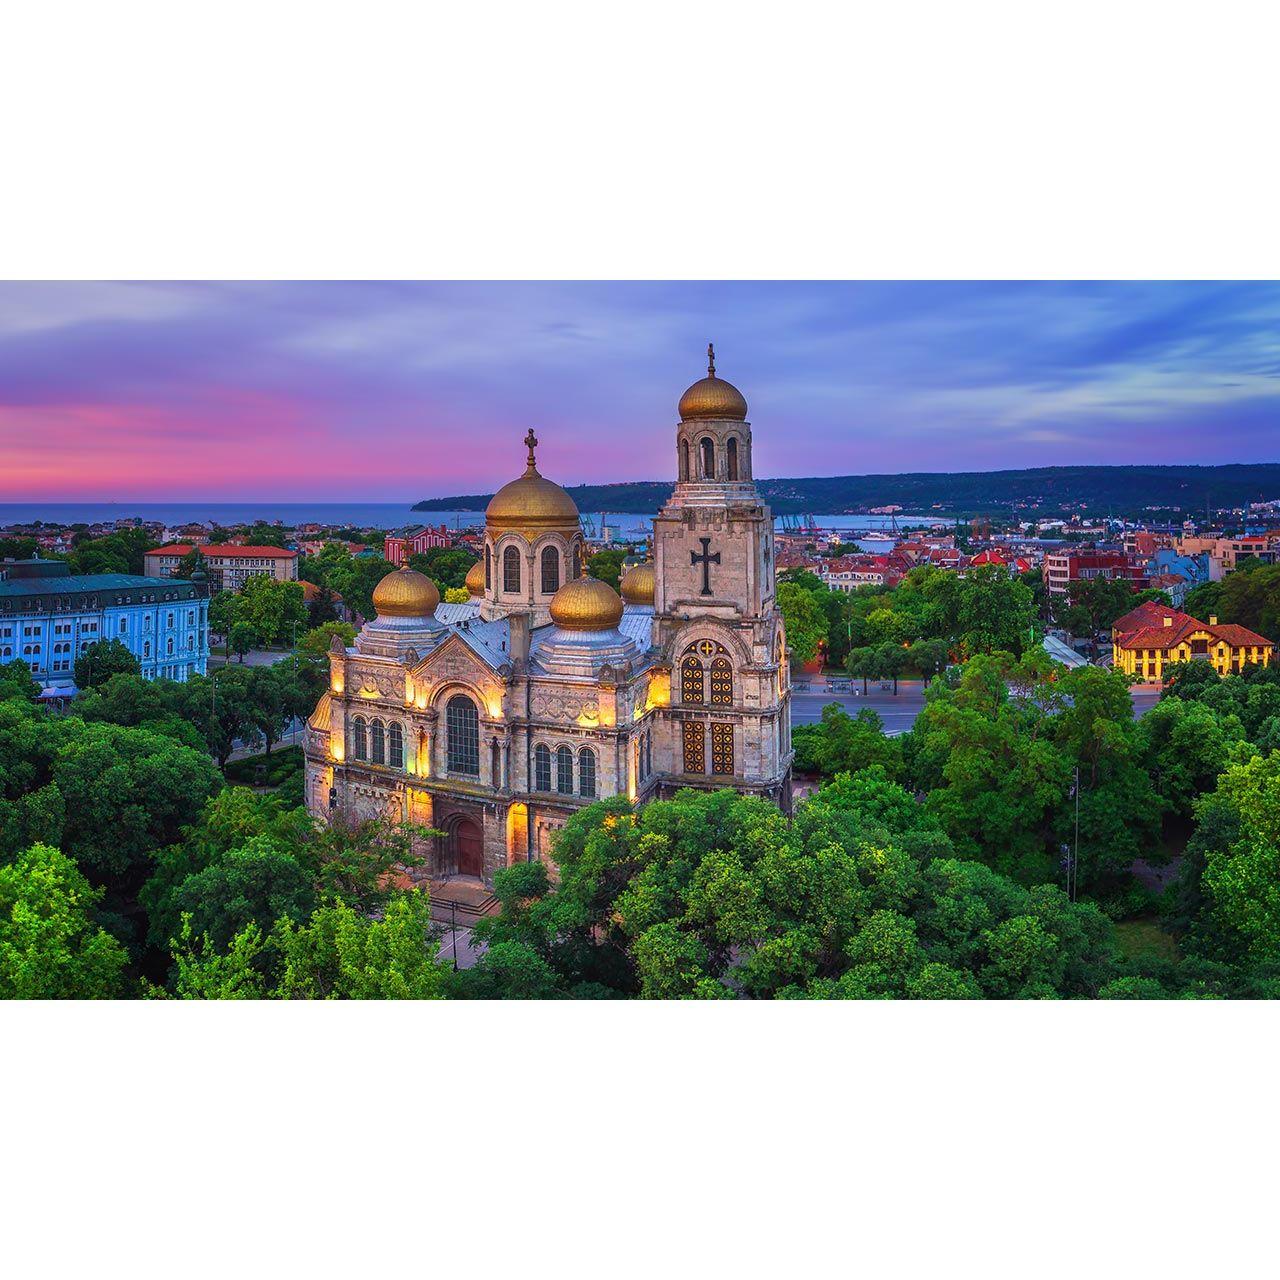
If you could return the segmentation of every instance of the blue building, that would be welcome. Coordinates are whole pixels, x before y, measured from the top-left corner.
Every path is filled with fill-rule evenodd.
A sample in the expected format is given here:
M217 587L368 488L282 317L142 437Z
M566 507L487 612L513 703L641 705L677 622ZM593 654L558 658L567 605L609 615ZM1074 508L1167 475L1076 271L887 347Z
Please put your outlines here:
M206 674L209 648L207 593L203 583L124 574L71 575L65 561L0 561L0 664L22 659L45 688L74 691L74 660L97 640L120 640L138 659L143 677L185 681L191 674Z

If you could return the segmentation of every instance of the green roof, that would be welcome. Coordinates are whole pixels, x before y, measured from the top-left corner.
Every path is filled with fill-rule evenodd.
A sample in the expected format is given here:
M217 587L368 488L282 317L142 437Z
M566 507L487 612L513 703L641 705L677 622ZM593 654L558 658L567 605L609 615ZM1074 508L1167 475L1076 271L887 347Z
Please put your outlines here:
M57 595L77 595L125 590L160 590L174 587L185 588L196 586L187 580L114 573L95 574L0 580L0 597L11 597Z

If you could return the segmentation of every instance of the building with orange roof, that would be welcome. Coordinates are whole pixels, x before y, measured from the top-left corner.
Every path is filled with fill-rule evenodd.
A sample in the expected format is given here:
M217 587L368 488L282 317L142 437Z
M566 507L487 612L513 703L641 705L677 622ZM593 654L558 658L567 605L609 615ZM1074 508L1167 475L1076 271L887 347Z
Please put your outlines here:
M1212 614L1207 624L1183 612L1157 602L1146 602L1117 620L1112 629L1114 667L1145 682L1162 680L1171 665L1189 661L1208 661L1220 676L1241 672L1249 664L1268 666L1275 647L1270 640L1240 625L1220 623Z
M210 583L216 589L238 593L251 576L270 575L280 581L297 581L299 552L274 546L235 545L229 544L207 544L199 547ZM174 577L182 559L195 548L189 543L174 543L146 552L144 560L145 574L156 577Z

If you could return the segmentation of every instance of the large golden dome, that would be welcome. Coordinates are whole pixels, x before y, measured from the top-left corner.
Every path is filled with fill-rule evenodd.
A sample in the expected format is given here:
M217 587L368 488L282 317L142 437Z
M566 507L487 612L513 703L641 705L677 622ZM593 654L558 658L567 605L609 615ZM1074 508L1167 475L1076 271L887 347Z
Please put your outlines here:
M722 419L745 421L748 410L747 402L737 388L730 383L717 377L715 371L713 345L708 345L708 376L691 385L681 397L678 410L681 420Z
M560 627L568 630L591 631L611 630L617 627L623 615L623 604L621 598L608 584L590 577L583 577L566 582L555 594L550 605L551 619Z
M485 587L483 561L477 560L468 572L465 579L465 586L472 598L483 595Z
M375 612L381 617L422 617L434 615L441 598L435 583L426 575L407 567L403 567L383 577L375 588L372 597Z
M655 573L653 564L647 563L633 567L624 574L621 580L621 596L627 604L653 606L655 594Z
M529 451L525 474L501 487L491 500L486 511L486 525L500 530L515 529L537 533L547 529L578 529L579 513L575 503L563 488L542 476L536 469L534 449L538 441L531 430L524 439Z

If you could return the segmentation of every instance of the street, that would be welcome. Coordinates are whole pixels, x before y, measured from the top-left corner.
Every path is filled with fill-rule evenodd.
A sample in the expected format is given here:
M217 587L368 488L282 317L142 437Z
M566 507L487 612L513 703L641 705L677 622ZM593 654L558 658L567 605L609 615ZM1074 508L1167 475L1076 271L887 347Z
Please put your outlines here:
M853 716L864 707L873 710L881 717L887 735L896 736L910 730L924 703L923 682L917 680L899 681L897 694L881 689L878 681L867 681L868 694L863 696L861 680L850 680L849 693L833 694L826 687L825 680L819 677L811 679L809 691L793 690L792 726L819 723L824 705L835 702ZM1159 699L1160 689L1136 685L1131 691L1135 718L1140 718Z

